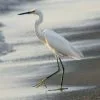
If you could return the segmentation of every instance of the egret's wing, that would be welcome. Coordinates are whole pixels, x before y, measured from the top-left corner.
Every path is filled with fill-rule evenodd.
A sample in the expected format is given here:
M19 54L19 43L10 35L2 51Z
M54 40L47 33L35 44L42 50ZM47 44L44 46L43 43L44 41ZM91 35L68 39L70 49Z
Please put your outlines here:
M72 46L70 42L63 37L58 34L55 32L51 30L44 30L44 33L45 39L51 48L52 48L56 51L60 53L69 57L81 59L79 58L83 57L83 54L77 49Z

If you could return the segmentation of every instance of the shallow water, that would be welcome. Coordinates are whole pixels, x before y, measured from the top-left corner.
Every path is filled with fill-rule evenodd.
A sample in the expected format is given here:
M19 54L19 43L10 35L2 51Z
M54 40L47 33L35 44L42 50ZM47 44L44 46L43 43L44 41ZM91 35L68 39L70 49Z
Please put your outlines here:
M0 81L0 94L0 99L10 100L12 99L17 100L21 99L22 100L32 100L33 98L37 100L44 99L55 99L59 100L58 96L62 94L57 92L60 91L49 92L46 90L51 89L59 88L61 72L47 81L47 88L43 87L37 88L32 87L38 80L43 78L54 72L57 66L56 61L51 51L46 48L39 40L36 36L34 32L34 24L37 17L32 15L20 16L17 15L18 13L36 8L41 9L44 15L44 22L41 26L42 29L47 28L52 29L59 33L59 34L63 36L71 42L73 46L74 46L83 52L84 58L78 61L65 58L64 56L63 61L65 68L64 87L68 87L68 90L65 90L65 94L72 91L77 91L83 89L92 88L100 84L99 76L100 70L99 63L100 65L100 33L99 35L100 29L100 21L99 16L100 18L99 10L100 12L100 6L99 8L100 2L97 0L93 1L87 0L82 1L76 0L57 0L59 1L53 0L48 1L46 0L41 0L36 2L31 0L28 3L26 0L22 0L22 4L19 0L14 1L12 0L5 1L1 0L0 13L1 14L0 19L1 26L0 27L1 32L0 39L0 56L0 70L0 79L3 81ZM4 7L8 4L8 8Z

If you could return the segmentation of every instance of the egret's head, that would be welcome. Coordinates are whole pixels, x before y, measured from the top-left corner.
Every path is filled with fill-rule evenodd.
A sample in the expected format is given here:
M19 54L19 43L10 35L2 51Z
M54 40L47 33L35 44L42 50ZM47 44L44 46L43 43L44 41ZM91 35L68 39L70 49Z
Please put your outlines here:
M19 15L30 14L37 14L41 12L37 9L34 10L30 11L18 14Z

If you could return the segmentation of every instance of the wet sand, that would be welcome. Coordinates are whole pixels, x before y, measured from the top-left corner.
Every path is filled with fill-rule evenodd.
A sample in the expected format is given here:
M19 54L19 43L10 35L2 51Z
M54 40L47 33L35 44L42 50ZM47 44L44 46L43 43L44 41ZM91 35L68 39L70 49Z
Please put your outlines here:
M60 96L61 94L60 98L62 98L62 100L100 100L100 87L96 87L98 88L90 89L83 90L71 92L64 94L66 93L61 93ZM54 99L56 100L60 100L61 99ZM59 95L58 96L57 98L59 98Z
M100 87L95 87L97 88L89 89L81 90L69 92L63 92L65 91L61 92L60 91L58 92L51 93L47 91L45 91L45 94L40 94L38 95L39 94L32 96L34 95L29 96L25 97L27 96L23 97L25 96L21 97L11 98L6 98L6 97L3 99L4 98L0 99L1 100L100 100Z

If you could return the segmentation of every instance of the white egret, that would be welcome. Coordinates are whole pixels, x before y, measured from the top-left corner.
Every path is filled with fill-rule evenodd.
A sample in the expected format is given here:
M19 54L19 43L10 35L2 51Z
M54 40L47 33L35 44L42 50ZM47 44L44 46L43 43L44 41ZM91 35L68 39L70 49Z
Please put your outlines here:
M83 54L77 49L72 46L70 42L63 37L61 36L57 33L51 30L46 30L48 29L43 30L43 31L39 29L39 25L42 23L43 19L43 15L41 11L37 9L36 9L32 11L31 11L18 14L18 15L31 14L35 14L39 16L39 18L40 19L36 20L35 25L35 32L38 38L50 49L51 49L51 50L54 54L57 60L58 70L52 74L42 80L37 84L36 83L36 87L38 87L44 84L49 78L58 73L61 69L60 70L60 65L61 65L63 73L62 74L61 81L61 85L60 89L56 89L59 90L61 90L61 92L64 88L63 87L64 71L64 66L61 60L60 55L62 55L67 56L71 58L78 59L78 60L82 58L80 57L83 57Z

